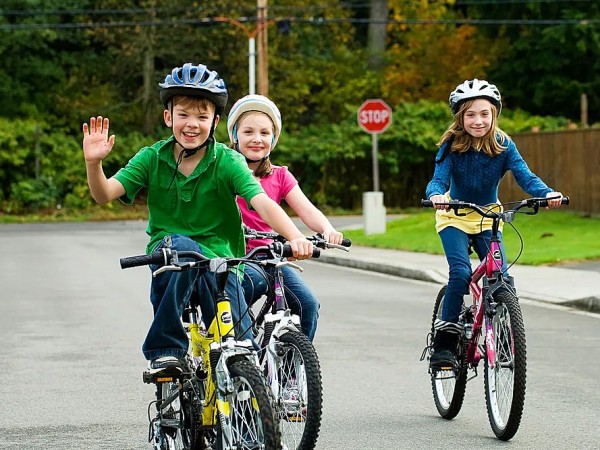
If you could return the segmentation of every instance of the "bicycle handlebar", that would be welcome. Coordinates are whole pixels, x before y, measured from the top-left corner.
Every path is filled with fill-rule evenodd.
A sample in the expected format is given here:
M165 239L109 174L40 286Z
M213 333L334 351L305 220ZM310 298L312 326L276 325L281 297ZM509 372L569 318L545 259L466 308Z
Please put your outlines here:
M122 269L144 266L155 264L161 266L166 266L172 264L178 264L179 270L183 270L191 267L190 263L180 263L178 258L187 257L194 259L197 262L191 264L196 266L201 262L205 266L209 265L212 261L219 263L225 262L228 267L240 264L246 262L256 262L257 256L262 255L272 256L274 253L283 257L293 257L293 252L290 245L276 242L264 246L260 246L253 249L241 258L210 258L200 253L192 251L178 251L167 248L163 248L150 254L132 256L121 258L120 263ZM320 249L315 247L313 250L312 257L317 259L320 255Z
M488 207L484 207L473 203L463 202L459 200L452 200L446 203L438 203L438 205L448 206L448 209L454 210L455 214L459 215L458 209L472 209L484 217L489 218L498 218L507 213L516 212L524 207L534 208L534 215L538 208L548 206L548 200L553 199L554 198L548 198L534 197L518 201L514 207L503 211L493 211ZM421 207L434 207L433 202L430 200L421 200ZM568 205L570 201L569 196L563 196L561 202L564 205Z
M336 248L348 251L347 248L351 246L352 244L351 240L343 237L341 245L329 243L324 238L322 234L319 233L313 236L307 237L307 240L311 241L313 245L321 249ZM271 239L275 241L284 243L288 241L286 238L278 233L274 232L257 231L248 227L244 226L244 231L246 239Z

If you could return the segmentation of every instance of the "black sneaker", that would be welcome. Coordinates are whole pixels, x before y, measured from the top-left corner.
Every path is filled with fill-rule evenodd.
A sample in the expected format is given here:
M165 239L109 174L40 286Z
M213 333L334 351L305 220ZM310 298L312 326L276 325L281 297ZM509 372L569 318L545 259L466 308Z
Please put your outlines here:
M433 353L429 359L430 367L438 369L451 369L458 366L458 363L456 357L456 351L458 338L458 334L444 330L440 330L435 333L433 344Z
M163 356L155 359L149 362L148 371L153 374L159 373L163 373L178 374L183 372L183 366L182 361L175 357L171 356Z
M458 366L455 354L452 350L445 348L440 348L438 349L434 349L434 353L431 355L429 363L431 367L439 369L444 368L453 368Z

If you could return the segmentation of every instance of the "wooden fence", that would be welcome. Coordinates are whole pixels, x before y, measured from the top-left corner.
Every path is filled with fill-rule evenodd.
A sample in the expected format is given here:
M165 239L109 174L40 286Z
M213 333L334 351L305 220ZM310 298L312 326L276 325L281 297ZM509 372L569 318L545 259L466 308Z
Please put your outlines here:
M591 215L600 215L600 129L588 129L516 134L511 136L515 142L519 151L528 164L531 170L539 176L552 188L563 193L571 198L569 209L582 212ZM527 196L517 185L512 174L508 173L503 179L500 186L499 197L503 202L521 199Z

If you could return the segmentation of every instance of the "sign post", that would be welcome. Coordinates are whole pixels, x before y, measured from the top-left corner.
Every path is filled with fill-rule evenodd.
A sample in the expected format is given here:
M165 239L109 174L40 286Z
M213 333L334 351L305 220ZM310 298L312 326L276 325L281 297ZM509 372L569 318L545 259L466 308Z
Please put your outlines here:
M359 107L357 117L358 124L363 130L372 135L372 154L373 176L373 192L363 192L363 211L365 234L372 234L385 233L386 226L385 209L383 202L383 194L380 190L379 175L378 152L378 135L384 131L391 125L392 119L392 110L386 102L380 99L368 99Z

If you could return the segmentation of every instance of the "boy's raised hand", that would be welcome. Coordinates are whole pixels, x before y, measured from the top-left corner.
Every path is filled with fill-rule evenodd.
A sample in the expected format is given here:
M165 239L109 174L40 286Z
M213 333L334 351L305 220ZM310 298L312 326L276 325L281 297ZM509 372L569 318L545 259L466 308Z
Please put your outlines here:
M109 119L99 116L95 118L91 116L89 125L86 123L83 124L83 150L86 163L100 163L111 151L115 141L115 135L108 136L109 124Z

